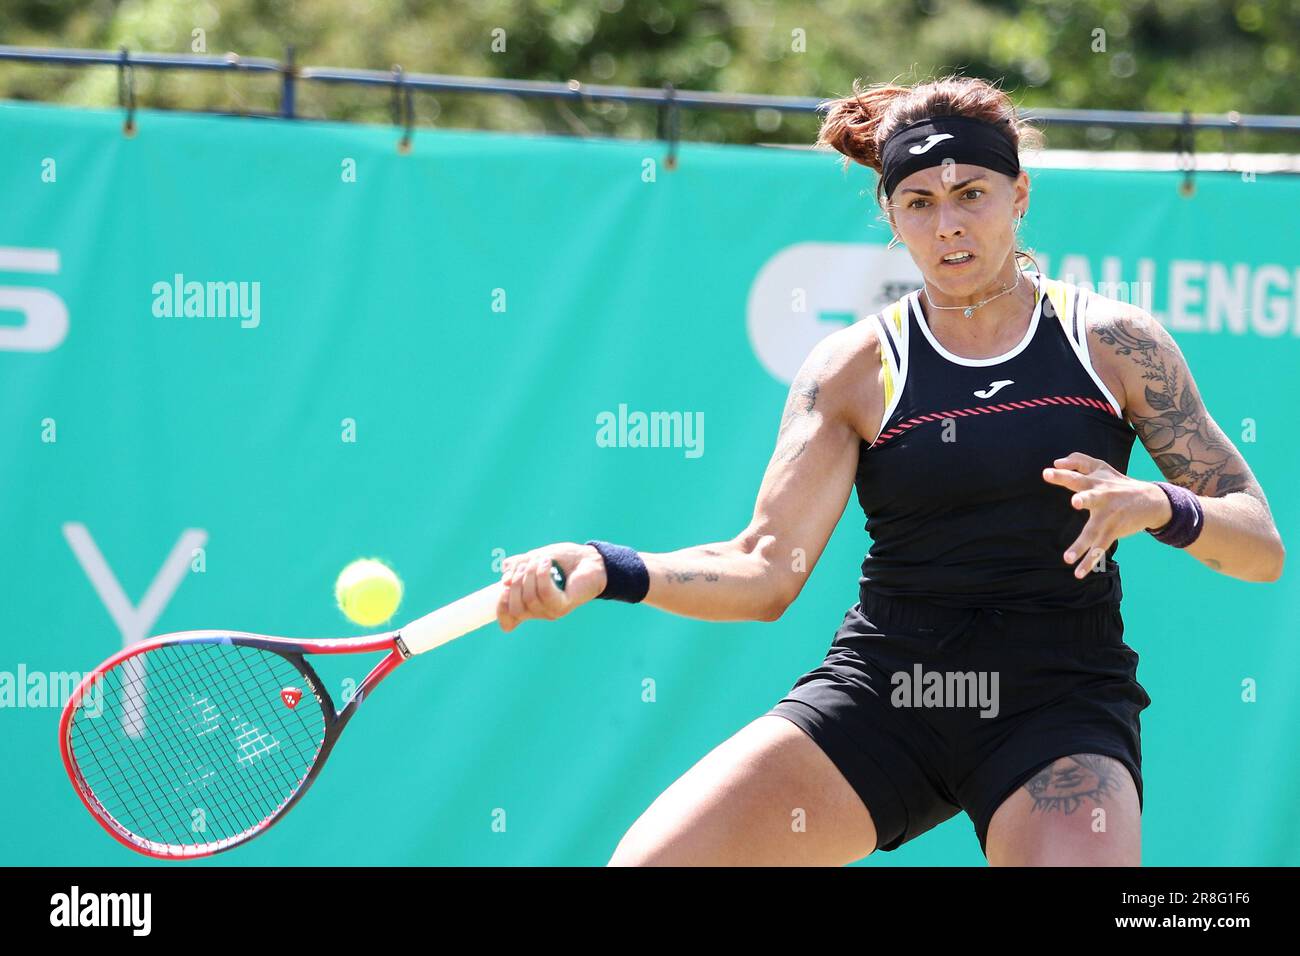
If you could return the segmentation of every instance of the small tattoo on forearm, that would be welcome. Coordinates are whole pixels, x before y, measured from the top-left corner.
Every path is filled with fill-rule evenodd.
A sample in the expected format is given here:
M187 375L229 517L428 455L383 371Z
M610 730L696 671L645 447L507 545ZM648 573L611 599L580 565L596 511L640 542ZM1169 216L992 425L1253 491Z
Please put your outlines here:
M1089 801L1094 806L1103 804L1104 798L1118 792L1119 774L1124 766L1114 758L1088 754L1081 754L1056 760L1025 783L1024 788L1034 801L1032 810L1046 812L1059 811L1068 815Z
M668 581L676 583L683 583L692 581L701 578L707 582L714 582L719 580L719 574L711 571L679 570L667 569L665 573Z

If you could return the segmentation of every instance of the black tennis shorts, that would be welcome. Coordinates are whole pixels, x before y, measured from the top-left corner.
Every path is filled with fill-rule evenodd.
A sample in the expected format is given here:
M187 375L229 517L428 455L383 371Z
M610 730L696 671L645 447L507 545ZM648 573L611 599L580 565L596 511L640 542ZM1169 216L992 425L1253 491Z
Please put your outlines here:
M1152 702L1136 677L1138 654L1123 641L1124 626L1118 606L1108 603L1081 610L1036 612L949 608L910 598L887 597L864 590L861 602L848 611L822 664L799 678L785 698L767 712L788 718L820 745L862 798L877 828L877 849L891 851L964 810L972 820L983 853L992 816L1007 797L1055 759L1083 752L1114 757L1128 767L1142 801L1139 713Z

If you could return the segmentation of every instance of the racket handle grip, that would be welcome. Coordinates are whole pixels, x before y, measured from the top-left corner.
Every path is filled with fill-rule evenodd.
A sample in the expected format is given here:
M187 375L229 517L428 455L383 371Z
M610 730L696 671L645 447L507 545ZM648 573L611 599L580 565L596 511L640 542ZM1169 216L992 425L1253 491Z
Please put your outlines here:
M498 619L496 610L504 586L499 581L465 596L406 625L399 632L402 641L411 655L420 654L487 625ZM564 590L567 582L564 572L553 559L551 565L551 576L559 590Z

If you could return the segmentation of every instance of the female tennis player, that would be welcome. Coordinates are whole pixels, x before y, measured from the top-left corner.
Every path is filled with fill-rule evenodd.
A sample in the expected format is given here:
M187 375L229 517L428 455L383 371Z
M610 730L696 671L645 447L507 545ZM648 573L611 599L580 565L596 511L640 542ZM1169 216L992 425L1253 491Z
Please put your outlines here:
M798 595L855 486L872 542L861 569L859 603L848 611L822 664L800 677L781 701L703 757L637 819L613 853L612 865L836 865L897 848L964 810L991 865L1139 865L1142 792L1139 714L1151 701L1136 678L1137 654L1124 642L1117 539L1145 532L1225 575L1256 582L1277 581L1286 555L1263 492L1239 452L1206 411L1180 350L1164 328L1144 310L1020 268L1016 229L1029 208L1029 183L1018 150L1037 138L1004 92L976 78L948 77L910 87L879 83L832 102L817 140L879 173L878 202L924 278L921 286L877 314L829 336L813 349L793 382L751 522L735 539L664 553L646 553L601 541L556 544L507 558L498 622L507 632L528 618L557 618L595 597L647 604L704 620L777 620ZM1139 437L1168 482L1142 482L1126 475L1133 438ZM557 590L546 572L552 557L570 574L567 592Z

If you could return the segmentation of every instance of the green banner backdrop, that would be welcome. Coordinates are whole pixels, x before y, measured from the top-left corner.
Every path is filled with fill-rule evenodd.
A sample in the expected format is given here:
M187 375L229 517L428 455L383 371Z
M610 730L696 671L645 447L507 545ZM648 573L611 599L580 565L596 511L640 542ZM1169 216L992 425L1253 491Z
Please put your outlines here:
M0 612L0 864L147 864L109 838L80 806L59 759L56 730L65 684L131 639L210 626L312 638L356 633L333 605L332 580L349 559L376 554L392 563L407 585L402 621L492 581L502 556L553 541L602 537L656 552L733 537L748 522L792 372L814 341L919 284L905 250L886 250L870 173L821 153L684 143L670 171L664 144L424 130L404 156L392 128L141 112L133 139L115 113L5 103L0 109L0 566L5 596ZM778 623L707 623L600 601L559 622L478 631L406 666L362 707L318 783L284 822L250 845L200 864L603 864L636 815L703 754L780 699L800 673L819 663L845 610L855 602L864 520L853 499L802 597ZM1201 173L1186 197L1177 174L1041 169L1024 229L1045 273L1143 302L1176 334L1214 416L1252 464L1289 544L1298 515L1285 483L1295 472L1300 273L1293 236L1300 182L1283 176ZM1127 641L1141 653L1139 677L1155 702L1144 714L1144 861L1147 865L1300 863L1300 774L1289 735L1300 722L1295 574L1271 586L1232 580L1143 535L1121 542ZM968 817L962 815L870 865L984 863ZM373 662L342 659L325 672L337 699ZM655 441L638 442L638 415L672 426ZM1133 474L1160 477L1139 447Z

